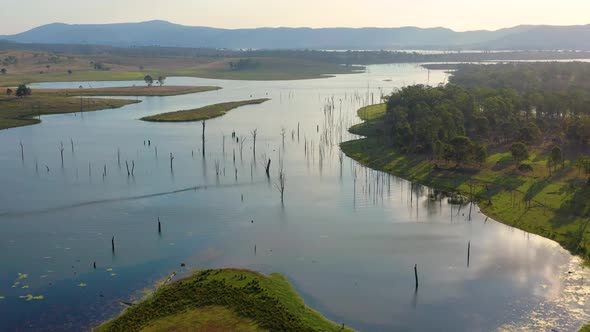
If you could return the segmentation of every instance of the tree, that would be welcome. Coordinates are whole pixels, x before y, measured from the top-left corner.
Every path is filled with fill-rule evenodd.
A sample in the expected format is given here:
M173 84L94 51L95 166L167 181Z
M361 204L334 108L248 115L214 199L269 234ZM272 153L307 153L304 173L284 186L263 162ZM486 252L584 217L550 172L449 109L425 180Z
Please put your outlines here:
M16 96L20 98L24 98L26 96L31 95L31 89L26 86L25 84L20 84L22 85L19 85L16 91Z
M557 165L563 162L563 157L561 148L557 146L556 146L552 148L550 156L550 159L555 169L557 166ZM563 168L563 163L562 166Z
M4 75L5 74L7 73L7 69L6 68L2 68L1 70L0 68L0 73Z
M163 76L161 75L160 75L157 80L157 84L158 82L159 86L163 86L166 79L167 78Z
M474 148L474 160L479 163L480 167L482 163L484 163L487 159L488 155L486 147L482 144L476 144Z
M510 150L513 158L518 164L529 157L529 153L527 147L524 143L520 142L519 142L512 144Z
M10 96L11 95L13 94L13 90L9 88L7 88L6 91L6 95Z
M151 87L154 81L152 76L151 75L147 75L144 77L144 81L148 84L147 85Z
M72 71L72 70L69 70L67 71L70 76L73 72Z
M458 167L463 161L467 160L471 153L473 143L468 137L464 136L457 136L451 140L450 144L453 149L453 158Z

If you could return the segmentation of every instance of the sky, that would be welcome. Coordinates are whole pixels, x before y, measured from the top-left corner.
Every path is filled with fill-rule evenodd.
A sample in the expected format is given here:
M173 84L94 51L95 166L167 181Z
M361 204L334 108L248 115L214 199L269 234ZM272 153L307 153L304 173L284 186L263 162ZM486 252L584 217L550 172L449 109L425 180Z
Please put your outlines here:
M25 31L40 25L57 22L74 24L93 23L137 22L157 19L185 25L227 28L278 27L396 27L403 26L436 27L443 26L458 31L486 29L491 30L523 24L577 25L590 23L590 0L378 0L97 0L29 0L18 9L0 10L0 34L12 34ZM9 8L15 5L14 0L0 0L0 8Z

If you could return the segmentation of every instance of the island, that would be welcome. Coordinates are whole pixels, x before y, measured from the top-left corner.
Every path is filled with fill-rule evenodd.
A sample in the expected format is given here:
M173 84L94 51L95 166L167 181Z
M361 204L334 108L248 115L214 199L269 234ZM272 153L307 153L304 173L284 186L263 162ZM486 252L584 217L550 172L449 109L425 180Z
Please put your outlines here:
M264 98L262 99L257 99L240 101L228 102L210 105L199 108L158 114L141 118L142 121L159 122L186 122L206 120L222 116L231 110L243 106L261 104L271 99Z

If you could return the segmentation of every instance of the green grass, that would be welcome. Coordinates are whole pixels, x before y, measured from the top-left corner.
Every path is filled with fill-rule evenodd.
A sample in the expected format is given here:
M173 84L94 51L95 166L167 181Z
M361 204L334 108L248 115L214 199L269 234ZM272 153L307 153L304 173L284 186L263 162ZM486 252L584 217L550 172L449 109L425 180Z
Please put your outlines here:
M267 331L260 328L252 320L243 318L236 315L233 311L222 306L211 306L190 310L174 315L158 319L152 322L140 331L145 332L159 332L210 331L229 331L254 332Z
M206 120L222 116L231 110L243 106L247 105L262 104L270 99L253 99L255 100L250 100L230 102L215 104L195 109L164 113L141 118L141 120L155 122L184 122Z
M185 324L185 318L199 323L215 324L223 327L231 320L247 331L269 330L274 331L351 331L326 319L320 314L307 306L281 274L265 276L255 272L233 269L222 270L209 270L197 272L191 277L161 288L156 293L139 304L128 309L119 317L98 327L95 331L162 331L153 328L158 326L167 327ZM216 322L217 318L223 321Z
M352 126L349 130L351 133L362 136L378 136L383 134L383 127L382 129L383 118L386 112L386 104L377 104L364 107L358 110L357 115L365 122Z
M387 137L381 134L380 128L383 124L377 120L368 120L364 126L351 128L354 133L368 134L366 138L342 143L341 148L346 155L369 167L387 172L415 182L450 192L460 192L467 196L472 192L479 201L479 205L486 214L503 223L554 240L574 254L581 255L587 262L590 255L590 244L588 211L590 207L590 186L585 184L586 176L578 175L578 170L573 167L569 161L550 176L546 166L548 152L541 150L533 151L527 163L533 167L533 172L525 173L518 171L508 152L501 148L497 151L491 151L488 160L482 165L466 164L457 169L454 163L448 165L441 161L431 161L428 156L404 154L393 148Z
M44 95L40 94L21 98L5 96L0 96L0 129L4 129L35 124L40 123L40 119L34 117L41 115L59 114L80 112L81 108L81 99L69 97ZM84 98L82 101L82 108L84 112L94 111L108 109L119 108L126 105L135 103L138 101L128 100L107 99L95 98Z
M366 106L362 108L357 111L359 118L365 121L378 119L382 117L386 114L386 105L387 104L383 103L382 104L378 104Z

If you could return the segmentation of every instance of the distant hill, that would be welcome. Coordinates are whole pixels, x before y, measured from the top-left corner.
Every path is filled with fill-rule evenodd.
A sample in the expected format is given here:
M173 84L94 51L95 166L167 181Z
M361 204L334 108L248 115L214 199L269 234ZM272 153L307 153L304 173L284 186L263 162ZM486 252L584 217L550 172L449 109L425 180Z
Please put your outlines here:
M185 26L163 21L148 21L150 22L107 24L90 24L74 25L58 23L44 25L22 33L8 36L0 36L0 39L23 43L76 44L92 44L124 47L142 46L245 49L365 49L369 50L390 49L516 49L522 50L541 49L571 49L590 50L590 25L582 26L521 26L493 31L480 31L458 32L445 28L423 28L411 27L389 28L268 28L246 29L223 29L204 27Z

